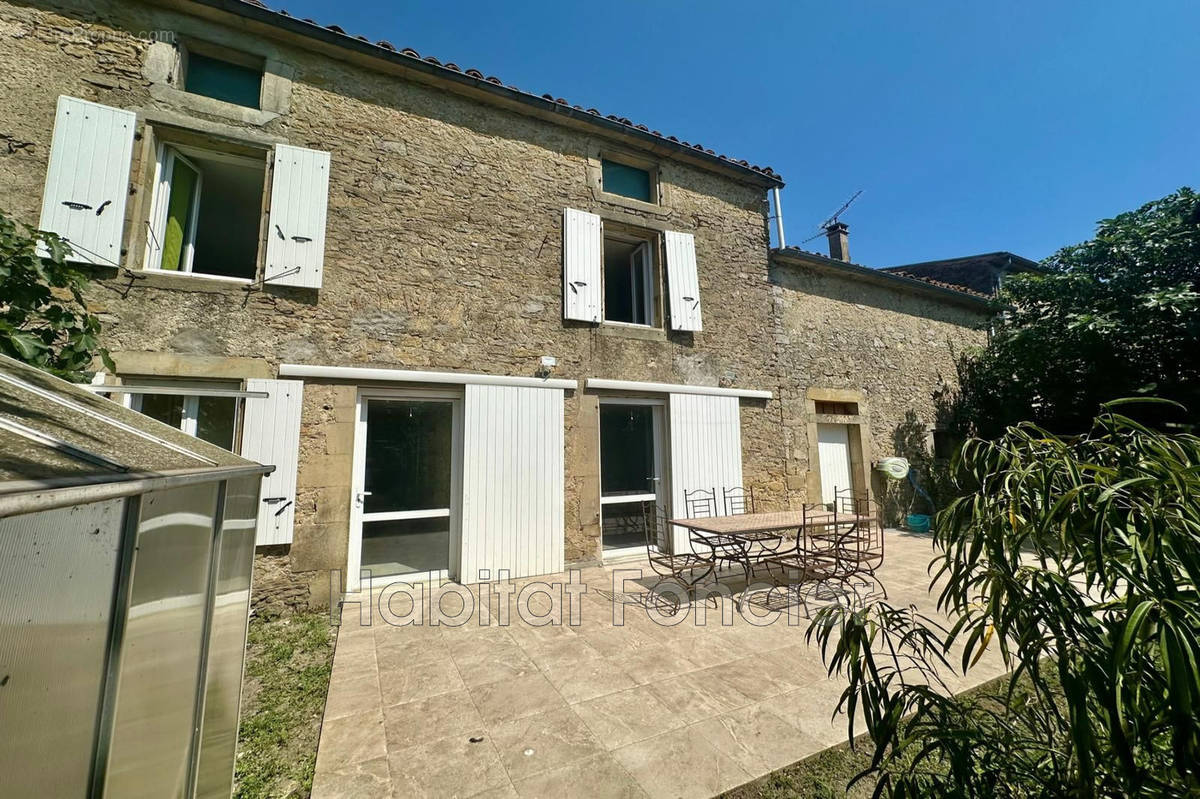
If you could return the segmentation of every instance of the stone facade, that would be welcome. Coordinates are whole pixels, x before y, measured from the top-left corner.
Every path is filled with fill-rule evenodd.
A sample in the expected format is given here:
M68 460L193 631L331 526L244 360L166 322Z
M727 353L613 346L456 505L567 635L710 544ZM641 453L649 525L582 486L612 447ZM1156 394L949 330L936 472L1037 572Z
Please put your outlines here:
M532 376L544 354L558 358L554 377L599 378L770 390L773 399L741 401L744 477L766 504L794 504L807 499L809 387L854 389L866 397L876 452L908 409L930 419L929 392L939 380L953 380L953 353L977 340L981 312L768 263L766 182L666 155L640 152L658 161L661 206L618 200L595 190L599 152L634 147L601 131L551 122L399 72L382 62L373 66L288 37L227 24L215 10L198 17L169 7L131 2L62 2L50 7L0 3L0 104L7 110L0 129L0 206L23 221L37 222L58 95L68 95L139 112L122 269L100 269L88 301L104 322L104 339L122 374L244 378L276 375L280 362L359 365ZM231 283L141 270L156 139L167 134L234 143L248 149L286 143L331 152L324 277L320 291ZM614 222L695 234L705 330L693 334L562 321L562 213L566 206L590 211ZM328 596L328 570L345 568L356 385L306 379L291 569L309 575L314 596ZM272 87L271 112L249 113L189 95L169 86L172 45L132 35L154 31L207 40L264 56ZM566 395L566 561L594 561L600 557L597 395L582 388Z

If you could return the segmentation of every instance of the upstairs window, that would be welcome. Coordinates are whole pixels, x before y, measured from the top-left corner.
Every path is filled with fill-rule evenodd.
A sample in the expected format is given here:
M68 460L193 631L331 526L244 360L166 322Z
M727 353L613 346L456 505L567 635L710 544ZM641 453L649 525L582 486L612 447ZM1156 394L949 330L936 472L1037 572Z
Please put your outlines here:
M655 253L657 249L657 236L653 234L618 230L609 230L606 226L603 239L604 291L603 321L655 327L658 323L656 310L658 301L656 289L658 283Z
M266 167L265 154L261 159L165 143L160 148L147 249L147 268L173 272L199 274L222 278L252 280L256 276Z
M259 108L264 69L261 60L239 54L226 54L225 59L201 52L196 52L193 46L188 49L183 79L184 91L255 109Z
M650 171L607 159L601 159L601 185L602 191L649 203L657 202L655 181Z

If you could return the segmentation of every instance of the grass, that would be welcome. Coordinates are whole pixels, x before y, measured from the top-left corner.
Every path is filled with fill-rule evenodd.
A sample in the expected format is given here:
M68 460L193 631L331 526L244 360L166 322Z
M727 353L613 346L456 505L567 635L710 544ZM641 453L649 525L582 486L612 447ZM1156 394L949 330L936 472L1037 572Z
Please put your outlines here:
M235 796L244 799L271 797L303 798L310 796L322 716L331 672L335 631L330 625L327 611L270 619L254 616L250 620L236 771Z

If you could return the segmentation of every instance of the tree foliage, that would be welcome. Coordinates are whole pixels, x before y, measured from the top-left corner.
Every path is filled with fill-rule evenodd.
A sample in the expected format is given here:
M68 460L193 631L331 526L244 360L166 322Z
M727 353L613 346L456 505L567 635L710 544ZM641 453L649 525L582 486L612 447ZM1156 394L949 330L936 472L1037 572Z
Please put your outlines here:
M82 293L89 280L88 273L64 260L70 253L69 245L53 233L38 231L0 212L0 352L68 379L81 380L96 356L101 357L109 369L113 368L107 352L99 343L100 323L87 309ZM47 258L38 253L38 241L44 244Z
M972 797L1182 797L1200 793L1200 438L1152 429L1121 413L1134 399L1107 404L1086 435L1062 438L1028 422L1012 428L995 441L968 440L952 466L965 494L936 516L932 568L946 627L914 611L876 602L860 608L830 606L819 612L809 633L821 643L831 669L850 678L842 703L849 711L851 738L861 724L875 744L871 767L859 777L874 780L877 795L898 797L951 796ZM951 696L940 681L952 666L967 672L985 650L998 651L1011 671L1003 691L967 699Z
M1200 196L1186 187L1173 194L1099 223L1094 239L1062 249L1045 261L1046 274L1027 273L1009 277L998 300L1004 309L995 322L989 345L977 356L964 359L960 366L960 393L947 409L952 427L990 439L1018 421L1032 421L1058 432L1083 432L1101 403L1119 397L1149 395L1177 400L1194 411L1200 408L1200 207Z

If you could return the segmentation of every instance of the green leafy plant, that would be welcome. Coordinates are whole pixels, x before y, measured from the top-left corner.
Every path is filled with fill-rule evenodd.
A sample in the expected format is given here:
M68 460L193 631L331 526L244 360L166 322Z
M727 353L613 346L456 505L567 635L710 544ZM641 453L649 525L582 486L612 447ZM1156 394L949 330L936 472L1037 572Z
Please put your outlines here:
M99 344L100 322L87 308L82 293L90 279L87 272L65 261L70 252L70 246L55 234L36 230L0 212L0 352L68 379L83 380L95 356L100 357L109 370L115 370L107 351ZM39 254L39 241L44 247L44 254Z
M954 460L956 479L973 488L936 516L933 572L946 627L915 611L875 602L859 608L831 605L818 613L808 633L820 643L830 669L850 679L841 704L848 710L851 738L860 723L874 744L871 764L857 779L874 781L876 796L1042 797L1179 797L1200 795L1200 551L1200 437L1154 430L1121 413L1132 402L1168 406L1162 401L1124 400L1106 404L1087 434L1062 438L1028 422L1011 428L996 441L967 440ZM998 651L1011 671L1004 690L965 699L951 696L941 681L950 668L969 670L985 650Z
M1193 410L1200 409L1200 244L1200 196L1187 187L1170 195L1099 223L1094 239L1062 249L1044 262L1045 274L1017 274L1006 280L1000 297L989 343L983 350L959 361L959 392L944 402L943 421L963 433L993 438L1018 421L1031 421L1060 432L1083 432L1103 402L1120 397L1149 395L1175 400ZM1147 421L1155 421L1152 409L1141 409Z

